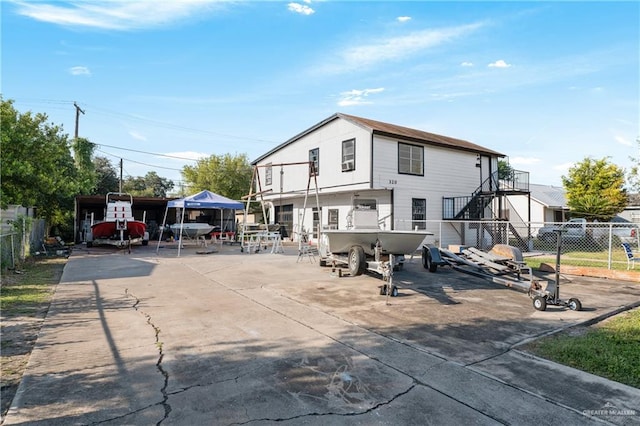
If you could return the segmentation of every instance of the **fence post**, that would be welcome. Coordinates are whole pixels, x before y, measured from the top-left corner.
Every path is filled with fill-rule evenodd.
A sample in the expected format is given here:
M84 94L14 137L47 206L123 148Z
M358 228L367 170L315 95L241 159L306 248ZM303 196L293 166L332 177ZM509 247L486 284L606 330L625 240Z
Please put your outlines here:
M608 269L611 270L612 268L612 255L613 247L612 248L613 241L613 237L612 239L613 233L613 224L609 223L608 245Z

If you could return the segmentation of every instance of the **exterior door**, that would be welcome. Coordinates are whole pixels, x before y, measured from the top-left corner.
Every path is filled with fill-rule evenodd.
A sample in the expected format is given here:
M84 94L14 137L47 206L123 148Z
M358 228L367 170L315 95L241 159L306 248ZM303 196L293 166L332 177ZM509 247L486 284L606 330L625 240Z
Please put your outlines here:
M495 190L495 185L492 179L490 179L492 173L491 162L491 157L484 155L480 155L480 183L483 192L491 192Z

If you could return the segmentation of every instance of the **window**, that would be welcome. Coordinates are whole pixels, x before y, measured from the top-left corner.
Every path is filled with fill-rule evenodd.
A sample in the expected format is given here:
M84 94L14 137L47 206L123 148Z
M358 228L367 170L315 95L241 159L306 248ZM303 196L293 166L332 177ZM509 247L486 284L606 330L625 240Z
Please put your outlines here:
M426 199L422 199L412 198L412 229L426 229Z
M275 206L275 212L277 220L276 222L280 224L280 233L282 238L286 238L290 237L289 230L293 230L293 204L286 204L288 205Z
M338 229L339 224L338 222L339 210L337 209L329 209L328 212L328 228L331 229Z
M403 143L398 143L398 173L403 174L424 175L424 167L423 163L424 157L422 146L411 145Z
M265 168L265 185L272 185L272 165L270 162Z
M310 164L310 176L319 175L319 148L314 148L309 151L309 161L313 164Z
M321 206L319 211L318 208L314 207L313 209L312 207L313 215L313 223L312 236L315 240L319 238L318 232L320 223L320 216L322 207Z
M342 171L344 172L351 171L355 170L355 139L351 139L342 142Z

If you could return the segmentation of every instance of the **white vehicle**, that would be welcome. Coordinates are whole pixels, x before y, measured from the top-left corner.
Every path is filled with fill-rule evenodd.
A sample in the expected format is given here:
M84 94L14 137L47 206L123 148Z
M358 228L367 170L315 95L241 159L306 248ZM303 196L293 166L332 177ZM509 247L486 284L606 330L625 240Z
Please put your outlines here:
M551 242L555 242L557 237L557 231L559 231L563 242L579 242L585 240L591 240L601 244L608 245L610 236L616 242L622 242L633 243L637 242L639 229L639 224L629 223L608 223L588 222L583 218L575 218L564 223L545 226L538 230L538 238L544 241Z

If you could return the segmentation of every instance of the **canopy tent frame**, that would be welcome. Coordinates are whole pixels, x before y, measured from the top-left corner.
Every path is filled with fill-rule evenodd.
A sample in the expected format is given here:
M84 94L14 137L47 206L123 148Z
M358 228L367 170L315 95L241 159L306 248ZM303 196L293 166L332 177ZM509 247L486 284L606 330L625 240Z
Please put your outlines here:
M223 223L224 217L223 210L239 210L244 209L244 204L219 195L207 190L205 190L196 194L186 197L169 201L166 208L157 246L156 253L158 253L162 239L163 233L166 223L169 208L174 208L181 209L181 213L180 230L178 248L178 257L180 256L183 238L184 218L186 210L191 209L221 209L221 224Z

